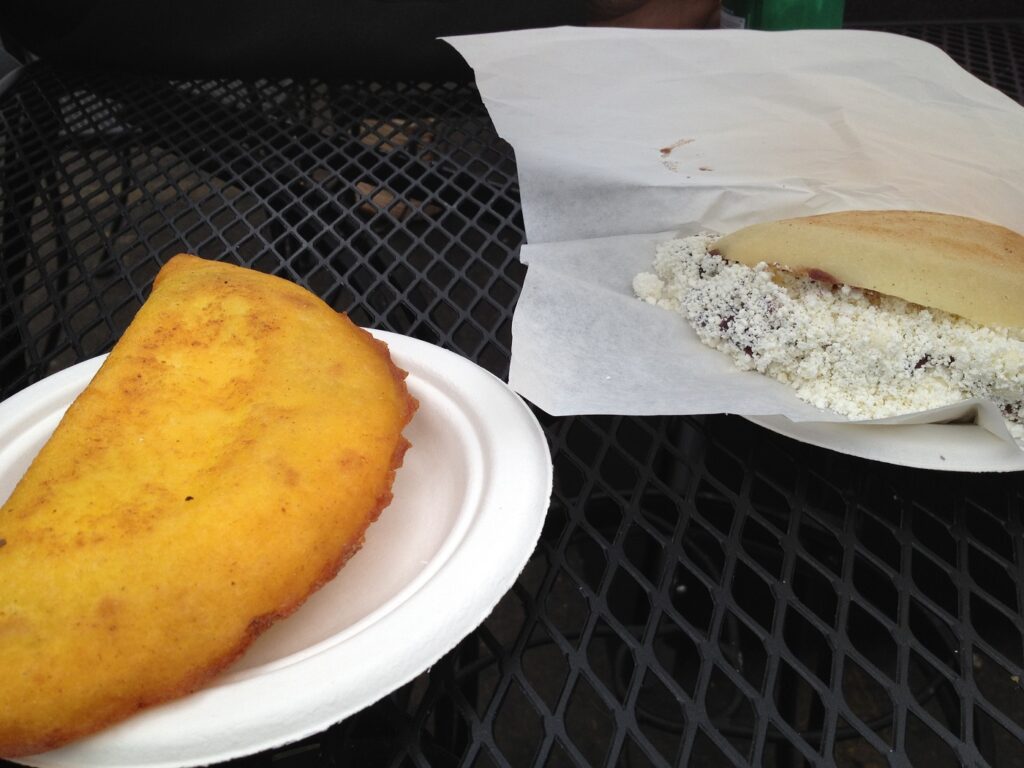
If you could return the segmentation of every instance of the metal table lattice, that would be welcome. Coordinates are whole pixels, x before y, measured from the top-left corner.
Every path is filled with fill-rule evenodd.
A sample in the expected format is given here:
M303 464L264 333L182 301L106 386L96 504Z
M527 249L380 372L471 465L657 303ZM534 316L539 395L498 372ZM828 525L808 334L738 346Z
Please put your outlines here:
M889 467L797 444L735 418L538 417L554 451L555 491L541 543L524 572L488 620L427 673L358 715L296 745L236 762L240 765L436 766L927 765L1024 766L1024 518L1024 479L1020 476L961 476ZM361 324L404 333L455 350L502 377L508 370L511 315L525 271L516 257L523 235L513 152L497 138L473 88L467 85L206 81L168 82L113 75L64 73L37 63L13 77L0 98L1 279L0 384L4 397L68 365L108 350L140 305L160 264L179 250L238 262L301 282ZM1024 22L892 27L937 43L975 74L1024 101Z

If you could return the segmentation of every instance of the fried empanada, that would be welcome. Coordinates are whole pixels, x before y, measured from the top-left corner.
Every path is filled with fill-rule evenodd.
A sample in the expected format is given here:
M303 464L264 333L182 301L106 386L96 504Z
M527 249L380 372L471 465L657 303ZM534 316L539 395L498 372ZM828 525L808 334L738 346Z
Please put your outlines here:
M417 406L383 344L297 284L251 270L183 255L174 258L159 272L151 295L90 384L76 400L0 512L0 756L17 756L51 749L127 717L142 708L192 692L232 662L272 622L291 613L360 547L367 527L390 501L392 480L408 445L401 433Z

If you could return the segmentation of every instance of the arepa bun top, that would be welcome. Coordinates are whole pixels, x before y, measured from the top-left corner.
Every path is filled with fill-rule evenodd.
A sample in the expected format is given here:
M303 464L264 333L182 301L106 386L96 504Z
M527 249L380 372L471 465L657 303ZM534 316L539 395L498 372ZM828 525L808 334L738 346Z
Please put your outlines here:
M850 211L776 221L746 227L720 239L713 250L726 259L753 266L763 262L819 279L872 290L957 315L982 325L1024 329L1024 237L1004 227L966 217L919 211Z

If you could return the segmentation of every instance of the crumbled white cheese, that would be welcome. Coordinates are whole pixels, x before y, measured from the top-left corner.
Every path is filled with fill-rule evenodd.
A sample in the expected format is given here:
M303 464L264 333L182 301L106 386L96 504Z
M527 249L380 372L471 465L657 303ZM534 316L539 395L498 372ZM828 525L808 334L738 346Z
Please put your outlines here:
M635 276L632 288L642 300L681 313L691 324L702 342L729 355L740 368L758 371L793 386L798 396L814 405L857 419L881 418L948 405L974 396L994 401L1006 418L1011 434L1024 444L1024 342L1005 329L979 326L957 316L846 286L839 287L773 270L763 263L754 268L726 261L707 251L717 238L710 234L666 241L657 248L653 272Z

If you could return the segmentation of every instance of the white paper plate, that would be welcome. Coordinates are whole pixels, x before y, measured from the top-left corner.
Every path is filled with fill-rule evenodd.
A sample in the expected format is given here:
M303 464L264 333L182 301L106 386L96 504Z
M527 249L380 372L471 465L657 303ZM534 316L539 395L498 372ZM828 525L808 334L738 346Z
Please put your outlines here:
M1003 472L1024 470L1024 453L981 427L971 424L864 425L822 422L794 422L783 416L745 416L747 420L780 434L813 445L864 458L911 467L966 472Z
M369 530L362 550L297 612L262 635L239 662L204 689L185 698L152 709L68 747L19 760L32 766L188 766L218 762L275 747L320 731L367 706L419 675L479 624L511 586L536 545L550 498L552 470L546 439L528 407L497 378L460 357L423 342L384 332L373 332L389 344L395 362L409 372L408 387L421 406L405 433L412 443L394 486L394 501ZM5 499L70 404L97 371L103 358L95 358L49 377L0 404L0 498Z

